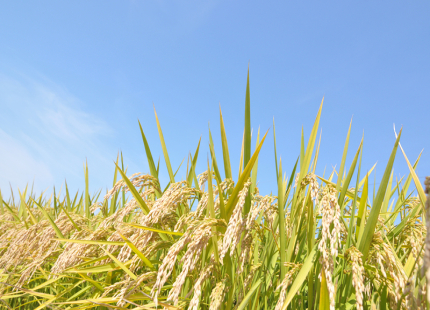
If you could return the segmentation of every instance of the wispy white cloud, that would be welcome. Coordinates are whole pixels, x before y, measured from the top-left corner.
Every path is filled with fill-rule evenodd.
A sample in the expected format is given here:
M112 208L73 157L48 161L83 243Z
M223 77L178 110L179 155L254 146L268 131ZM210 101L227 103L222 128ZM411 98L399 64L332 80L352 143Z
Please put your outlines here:
M111 155L106 144L103 140L114 133L107 123L88 112L90 107L81 102L65 89L42 77L35 78L22 75L6 75L0 73L0 102L1 106L0 123L0 188L4 190L9 187L8 183L11 182L13 187L22 187L34 180L36 189L41 190L55 184L60 185L66 177L68 182L76 187L82 184L82 164L86 157L96 171L104 171L103 166L109 167L109 175L112 166ZM103 179L103 173L96 178Z
M8 192L9 183L23 188L24 184L31 183L37 177L38 182L42 184L54 184L54 178L50 171L49 167L41 160L36 159L30 152L24 143L23 143L9 135L7 133L0 129L0 144L2 150L0 154L0 166L1 180L0 185L3 193L7 190Z
M41 101L44 103L36 112L38 118L44 126L51 133L64 140L77 142L90 141L88 138L93 138L100 134L106 134L109 130L106 124L102 121L87 113L80 110L77 106L73 106L75 99L69 95L56 93L55 90L50 89L45 86L40 84L35 84L35 90L40 96Z

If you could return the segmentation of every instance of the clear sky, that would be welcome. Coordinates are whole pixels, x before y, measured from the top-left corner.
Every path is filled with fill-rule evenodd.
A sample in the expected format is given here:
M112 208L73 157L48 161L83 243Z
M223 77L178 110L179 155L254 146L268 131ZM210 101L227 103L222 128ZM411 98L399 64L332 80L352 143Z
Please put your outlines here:
M36 191L61 186L66 178L72 190L84 189L83 162L88 159L91 190L111 186L117 152L121 149L129 172L149 172L137 120L141 121L155 158L161 157L161 178L166 183L168 179L154 119L153 106L157 109L173 168L177 168L189 151L193 153L201 136L203 141L197 171L204 172L208 153L208 122L211 127L219 162L222 158L219 130L219 104L223 111L234 175L237 176L244 119L245 86L248 63L250 68L252 126L255 133L260 125L262 131L271 130L273 116L276 123L278 156L282 156L284 169L289 174L299 153L302 124L307 140L323 95L325 99L321 121L322 135L318 172L339 166L348 126L353 116L348 166L364 133L363 171L378 162L375 183L379 182L395 140L393 126L404 127L401 142L411 162L424 150L417 172L421 180L430 172L430 1L150 1L1 1L0 9L0 189L8 197L9 181L14 189L34 180ZM263 194L276 189L272 130L261 152L258 178ZM399 151L395 164L395 176L405 175L408 167ZM176 179L184 178L183 168Z

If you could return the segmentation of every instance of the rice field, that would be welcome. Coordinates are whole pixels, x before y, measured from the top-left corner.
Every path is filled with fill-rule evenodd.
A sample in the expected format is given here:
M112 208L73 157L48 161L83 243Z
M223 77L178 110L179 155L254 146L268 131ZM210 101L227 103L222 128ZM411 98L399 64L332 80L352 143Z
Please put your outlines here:
M15 190L7 201L0 197L0 307L7 309L197 309L223 310L352 309L429 309L430 293L430 228L430 204L424 191L430 192L430 177L426 181L427 189L421 185L415 170L420 158L410 162L401 146L399 131L379 185L373 197L369 189L369 179L375 167L361 167L362 143L353 151L354 157L350 166L346 165L350 131L349 127L339 169L326 176L315 175L320 144L317 136L323 103L319 109L307 143L303 137L298 159L292 171L285 171L277 157L275 125L251 143L249 80L248 76L245 104L245 122L238 177L232 172L226 133L221 112L220 119L222 154L215 154L214 143L210 135L210 155L206 171L195 171L197 161L207 161L200 154L200 142L187 162L186 175L178 176L171 164L158 118L155 113L163 154L169 177L168 186L161 186L159 179L160 162L155 163L144 133L139 123L149 168L147 173L127 174L120 156L117 160L111 189L105 193L89 194L88 165L84 166L85 192L70 193L66 183L64 193L36 194L31 189ZM260 195L257 184L258 156L262 147L273 147L264 143L268 134L274 137L275 163L277 187L272 189L273 195ZM399 180L393 178L393 166L396 156L408 163L409 174Z

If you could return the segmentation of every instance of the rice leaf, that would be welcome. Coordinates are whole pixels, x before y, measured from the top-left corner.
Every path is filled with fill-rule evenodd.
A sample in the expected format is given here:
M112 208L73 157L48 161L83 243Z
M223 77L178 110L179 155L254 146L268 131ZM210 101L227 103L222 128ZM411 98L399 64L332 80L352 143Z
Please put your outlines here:
M132 242L120 233L118 232L121 237L125 242L133 251L142 261L145 265L151 269L154 269L154 267L150 261L144 256Z
M128 274L131 278L135 280L138 277L132 273L125 265L114 256L107 251L107 250L100 246L100 247L118 266Z
M187 181L189 187L193 186L192 185L193 178L195 174L195 167L197 162L199 151L200 144L201 140L201 138L200 137L198 145L195 152L194 157L192 158L190 170L188 174Z
M226 208L226 213L228 220L233 212L233 208L236 204L240 190L242 189L245 182L248 178L254 164L257 158L261 148L267 135L268 131L267 131L265 135L263 137L259 145L256 149L248 164L245 168L231 194L225 208Z
M319 304L319 309L322 310L330 310L330 298L326 280L326 278L323 268L321 271L322 276L321 277L320 293Z
M60 239L65 239L61 231L49 215L44 208L43 208L32 198L31 198L33 202L41 212L48 221L56 233L57 237Z
M232 178L231 168L230 161L228 145L227 140L224 123L221 110L221 106L220 108L220 119L221 137L223 153L224 166L225 174L225 178L230 179Z
M163 135L159 121L155 108L155 105L154 108L154 112L157 124L158 131L161 144L165 160L167 169L169 174L170 179L170 183L175 183L174 177L168 154L166 145L164 139Z
M392 168L394 161L397 149L401 135L401 130L400 130L389 159L382 179L374 202L365 226L362 238L358 248L363 255L362 260L365 261L369 252L370 246L376 226L378 218L386 191L388 180L391 173Z
M150 227L148 227L133 223L124 223L127 225L137 228L150 231L156 232L164 234L175 235L181 236L184 234L179 232L169 231L163 230Z
M314 268L314 262L316 261L318 254L315 246L309 255L308 255L303 264L299 272L295 278L287 294L282 310L286 310L288 306L306 279L308 274L310 271L313 266Z
M89 185L88 168L88 164L86 160L86 163L84 167L85 181L85 215L88 219L91 217L90 210L91 200L90 202Z
M119 246L125 245L125 242L115 241L96 240L78 240L74 239L58 238L54 238L51 240L55 240L57 241L75 243L84 244L103 245L121 245Z
M138 121L141 134L145 149L147 159L150 172L152 176L158 179L158 172L155 166L150 148L144 133L141 124L139 120Z
M262 282L262 279L258 279L256 282L250 289L238 307L237 310L244 310L248 304L256 290L259 289Z
M342 178L340 176L343 175L345 165L349 142L351 129L352 123L352 119L351 119L347 135L344 147L341 163L339 171L339 175L336 185L336 192L339 192L341 185Z
M138 204L144 213L144 214L148 214L150 211L149 207L147 205L134 186L123 171L119 166L115 163L116 166L122 177L122 178L127 185L131 193L136 200Z

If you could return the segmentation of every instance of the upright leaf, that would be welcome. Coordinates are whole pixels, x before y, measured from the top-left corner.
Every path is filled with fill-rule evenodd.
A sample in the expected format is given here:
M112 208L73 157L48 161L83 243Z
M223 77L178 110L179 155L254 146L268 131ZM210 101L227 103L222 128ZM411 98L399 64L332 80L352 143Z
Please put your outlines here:
M85 215L89 220L91 216L90 213L90 206L91 204L90 199L89 188L88 169L88 164L86 160L86 163L84 167L85 179Z
M370 213L366 223L359 247L360 252L363 254L362 260L366 261L369 251L371 243L378 219L378 218L386 192L388 182L391 172L394 161L402 130L401 129L397 138L392 151L387 165L376 196Z
M156 119L159 136L166 164L167 169L169 174L171 184L175 183L174 176L170 162L170 160L168 154L166 145L164 139L163 135L159 121L155 108L155 105L154 107L154 111Z
M244 159L243 164L245 167L248 163L251 156L251 129L250 108L250 97L249 76L249 68L248 66L247 83L246 88L245 109L245 121L244 142Z
M346 159L348 149L350 134L352 122L352 119L351 119L347 135L345 143L342 157L341 164L339 171L339 176L336 185L336 192L339 192L341 184L342 178L340 177L342 174L343 176Z
M285 221L284 198L284 189L282 177L282 162L280 158L278 176L277 182L278 180L278 197L279 227L279 231L280 253L280 279L284 279L286 271L285 263L287 259L286 254L286 244L287 242L285 232Z
M321 271L322 275L321 278L320 293L319 306L319 310L330 310L330 299L325 273L323 268Z
M134 186L123 171L119 167L116 163L115 164L123 179L130 191L133 196L136 200L139 206L145 214L148 214L150 211L149 207L147 205Z
M239 180L238 180L236 185L233 190L225 207L226 211L227 219L229 219L237 202L239 193L247 179L248 179L253 166L258 157L258 155L260 151L268 132L266 132L261 141L247 165L240 176Z
M152 176L158 179L158 172L155 166L150 148L144 133L141 124L138 120L142 138L144 145L147 159L150 172ZM157 124L158 126L158 122L157 120Z
M195 168L197 161L199 152L199 148L201 140L201 138L200 137L198 145L195 152L193 159L192 157L191 165L187 179L188 186L191 187L192 185L193 178L195 174Z
M254 165L252 170L251 181L251 187L250 192L253 193L254 193L255 188L257 184L258 163L258 162L258 157ZM260 140L260 127L258 130L256 145L256 149L258 147Z
M224 166L225 174L225 178L231 179L232 177L230 161L228 146L226 133L225 130L224 123L221 110L221 106L220 109L220 117L221 137L223 153Z
M368 190L368 174L366 174L365 181L361 197L361 200L359 206L359 210L357 216L356 238L358 245L361 241L361 238L364 231L364 227L366 211L367 204Z
M3 200L1 192L1 189L0 191L0 211L3 216L4 212L3 205Z
M210 217L214 219L216 218L214 206L213 188L212 183L212 170L209 164L209 158L208 161L208 168L209 176L207 181L208 183L208 204L207 204L209 212ZM214 253L215 261L219 264L218 241L216 233L216 228L212 226L212 238L213 244L212 248L214 249Z
M32 197L33 202L41 212L48 221L55 232L58 238L62 239L66 239L65 238L61 231L50 216L49 215L44 208L39 205Z
M307 173L309 168L310 162L314 147L317 133L319 125L320 118L323 105L324 97L321 102L320 107L315 120L311 133L306 149L304 156L303 161L300 166L301 168L298 181L298 184L300 184L302 180ZM298 191L295 192L294 201L295 201L297 197Z

